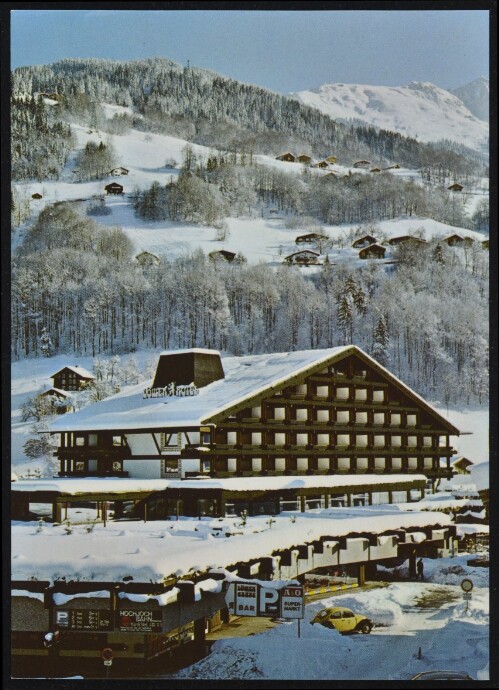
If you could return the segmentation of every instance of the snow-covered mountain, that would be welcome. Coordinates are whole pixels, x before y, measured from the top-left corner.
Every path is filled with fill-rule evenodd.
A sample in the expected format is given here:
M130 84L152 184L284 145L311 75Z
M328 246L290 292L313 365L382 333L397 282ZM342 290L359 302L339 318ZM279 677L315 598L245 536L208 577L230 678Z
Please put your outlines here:
M489 79L480 76L479 78L463 86L453 90L452 93L460 99L475 117L489 123Z
M429 82L412 82L407 86L396 87L348 84L325 84L316 89L290 94L302 103L316 108L340 121L360 121L379 128L395 131L407 136L415 137L424 142L436 141L446 139L457 142L476 150L483 151L488 144L488 124L474 116L458 96Z

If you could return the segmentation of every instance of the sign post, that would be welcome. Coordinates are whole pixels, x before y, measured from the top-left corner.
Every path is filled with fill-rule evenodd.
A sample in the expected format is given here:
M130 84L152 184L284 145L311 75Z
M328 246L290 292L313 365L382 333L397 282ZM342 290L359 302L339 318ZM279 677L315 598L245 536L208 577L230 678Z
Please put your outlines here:
M472 598L472 591L474 586L472 580L466 578L461 581L461 587L463 591L463 598L466 602L466 610L468 612L469 602Z
M106 679L109 679L109 670L112 665L113 661L113 650L110 648L103 648L101 652L101 654L103 661L104 665L106 668Z

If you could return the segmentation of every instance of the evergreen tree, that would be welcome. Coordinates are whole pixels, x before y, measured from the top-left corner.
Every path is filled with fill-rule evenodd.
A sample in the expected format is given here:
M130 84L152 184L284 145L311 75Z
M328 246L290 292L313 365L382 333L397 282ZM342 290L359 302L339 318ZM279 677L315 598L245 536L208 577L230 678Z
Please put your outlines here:
M378 322L373 334L373 341L372 354L373 358L377 360L378 363L385 367L387 367L389 363L388 346L389 342L388 331L386 321L383 315L380 315Z
M43 327L40 338L40 350L44 357L52 357L55 353L55 351L50 335L45 327Z

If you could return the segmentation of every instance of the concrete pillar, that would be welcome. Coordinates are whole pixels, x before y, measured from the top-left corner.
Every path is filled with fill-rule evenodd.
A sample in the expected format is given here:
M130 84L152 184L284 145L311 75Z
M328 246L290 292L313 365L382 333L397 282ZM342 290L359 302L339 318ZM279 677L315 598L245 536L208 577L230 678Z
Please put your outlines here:
M300 504L300 510L302 513L306 512L306 499L305 495L301 495L299 496Z
M358 566L358 575L357 577L359 586L364 586L365 584L366 577L364 576L366 575L365 568L365 563L359 563Z
M393 491L391 490L389 490L388 493L389 504L392 504L393 502Z
M407 503L411 502L411 494L409 489L407 490L406 491L406 501Z
M373 503L373 495L372 491L368 491L370 492L367 492L367 505L372 505Z
M326 509L330 507L330 494L326 492L324 496L324 504Z
M352 507L353 505L353 495L352 493L348 493L347 496L347 503L348 507Z
M55 522L60 523L61 521L61 507L62 509L61 503L58 502L55 498L52 504L52 521Z
M416 550L413 550L409 557L409 577L412 578L416 578L417 575L416 564L417 557Z

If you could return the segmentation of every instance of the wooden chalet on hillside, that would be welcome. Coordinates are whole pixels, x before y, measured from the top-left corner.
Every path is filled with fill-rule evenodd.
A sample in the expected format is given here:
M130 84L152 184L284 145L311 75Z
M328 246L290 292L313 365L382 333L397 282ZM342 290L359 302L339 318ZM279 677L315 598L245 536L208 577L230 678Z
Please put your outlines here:
M396 246L407 243L415 246L422 245L426 244L426 240L414 236L408 235L404 235L402 236L398 236L390 238L387 242L392 246Z
M229 262L233 262L236 257L236 253L226 250L220 250L209 253L210 259L215 260L221 260Z
M360 160L353 163L353 165L354 168L366 168L372 165L373 164L369 161L365 160Z
M371 168L370 172L373 173L377 173L381 172L381 169L378 167L375 167Z
M319 233L310 233L296 237L295 242L296 244L300 244L315 243L327 240L329 239L327 236Z
M138 264L144 268L150 268L159 266L161 262L160 258L156 255L147 251L143 251L135 256L135 259Z
M386 252L386 248L381 245L377 244L372 244L365 247L359 251L359 259L384 259Z
M320 253L312 250L303 250L289 255L284 259L284 263L288 264L303 265L301 266L315 265L319 264Z
M124 189L123 186L117 183L113 182L105 186L105 190L108 195L120 195L124 193Z
M121 166L118 166L109 171L108 175L117 176L128 175L129 171L129 170Z
M460 192L464 189L463 185L462 185L458 183L453 183L455 184L450 185L447 189L454 192Z
M276 157L276 160L278 160L286 162L295 162L296 158L292 153L288 152L285 153L280 155Z
M53 422L49 432L60 435L59 456L61 476L104 476L187 479L168 486L162 500L167 513L224 515L244 503L256 511L267 510L270 501L278 512L284 496L314 500L323 505L339 494L384 491L384 502L406 500L406 491L453 475L450 435L459 435L459 430L401 381L356 346L346 346L323 350L310 350L221 359L217 351L196 349L161 353L152 385L139 385ZM390 475L391 486L373 487L374 475ZM274 477L273 494L265 484L259 492L258 477ZM312 483L300 485L299 477L316 477ZM331 475L344 475L340 490L336 477L331 484ZM277 482L277 477L296 479L292 484ZM255 478L255 483L240 482L245 478ZM207 483L192 477L210 477Z
M304 154L300 154L297 158L297 161L304 164L310 164L312 161L312 157L308 155Z
M312 167L322 169L327 169L329 166L328 162L324 160L323 160L314 164Z
M53 380L55 388L64 391L76 391L83 390L89 383L95 379L95 376L84 368L76 365L74 366L66 366L61 369L51 376Z
M335 165L334 164L336 163L337 159L337 157L332 155L327 157L326 156L325 160L327 163Z
M469 237L464 237L457 234L453 234L443 239L447 245L452 247L457 246L471 246L474 240Z
M31 198L35 200L39 200L43 198L41 193L33 193L31 197Z
M452 462L452 466L454 469L456 474L460 474L461 475L465 474L467 475L471 474L469 469L474 463L466 457L462 456Z
M352 243L352 247L358 249L366 247L373 244L377 243L377 239L373 236L369 235L366 235L356 240Z

